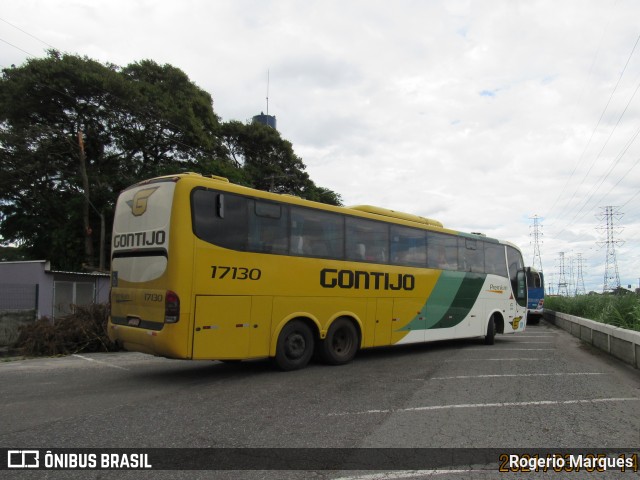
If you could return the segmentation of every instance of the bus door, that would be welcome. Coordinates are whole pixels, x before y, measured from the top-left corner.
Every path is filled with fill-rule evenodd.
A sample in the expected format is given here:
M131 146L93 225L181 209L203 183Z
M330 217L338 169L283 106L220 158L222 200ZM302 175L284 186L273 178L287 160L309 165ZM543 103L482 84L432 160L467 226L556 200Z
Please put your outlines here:
M239 359L264 356L268 355L271 301L270 297L232 296L210 296L200 295L196 297L195 320L193 338L193 359ZM262 321L256 316L259 312L263 313L262 317L266 321ZM264 314L269 309L268 315Z

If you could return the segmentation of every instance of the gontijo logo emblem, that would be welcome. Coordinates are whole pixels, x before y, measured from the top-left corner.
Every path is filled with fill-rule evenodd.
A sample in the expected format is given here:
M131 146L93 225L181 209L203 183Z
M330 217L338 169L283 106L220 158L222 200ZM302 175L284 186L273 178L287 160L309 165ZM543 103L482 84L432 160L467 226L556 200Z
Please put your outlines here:
M153 187L140 190L134 195L132 200L126 202L131 209L134 216L139 216L143 215L146 211L149 197L159 188L157 187Z

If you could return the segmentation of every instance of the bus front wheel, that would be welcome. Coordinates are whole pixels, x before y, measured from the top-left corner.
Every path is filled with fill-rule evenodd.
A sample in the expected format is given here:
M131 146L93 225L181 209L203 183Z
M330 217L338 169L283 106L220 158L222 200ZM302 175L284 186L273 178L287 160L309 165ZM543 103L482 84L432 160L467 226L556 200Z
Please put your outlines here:
M485 345L493 345L495 341L495 335L496 331L495 326L495 321L493 315L488 322L487 331L484 341Z
M278 338L276 349L275 363L282 371L289 371L304 368L307 364L313 354L314 346L314 340L313 335L309 327L303 322L299 320L295 320L288 323L282 330Z
M321 356L324 362L333 365L339 365L347 363L353 359L358 349L358 335L354 324L349 320L345 318L340 318L333 323L329 329L326 338L322 341L320 351Z

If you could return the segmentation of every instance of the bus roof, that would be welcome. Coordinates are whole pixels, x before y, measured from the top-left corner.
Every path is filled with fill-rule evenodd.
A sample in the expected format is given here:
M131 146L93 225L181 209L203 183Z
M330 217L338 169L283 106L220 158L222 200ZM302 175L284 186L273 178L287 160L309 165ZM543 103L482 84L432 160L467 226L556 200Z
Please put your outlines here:
M439 221L417 215L369 205L343 206L336 206L305 199L289 194L274 193L232 183L227 178L215 175L207 176L192 172L186 172L173 175L168 175L144 180L128 188L157 182L168 181L190 180L198 185L269 200L302 206L310 207L377 220L408 226L420 227L424 229L459 235L469 238L476 238L492 242L497 242L511 246L519 250L519 248L510 242L487 237L483 234L471 233L448 229Z

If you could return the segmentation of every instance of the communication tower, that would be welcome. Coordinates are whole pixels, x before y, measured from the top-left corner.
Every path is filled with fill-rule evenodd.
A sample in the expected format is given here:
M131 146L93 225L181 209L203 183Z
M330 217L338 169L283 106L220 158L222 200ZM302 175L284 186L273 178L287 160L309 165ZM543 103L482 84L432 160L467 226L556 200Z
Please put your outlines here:
M277 130L276 125L276 117L272 115L269 115L269 72L268 70L267 79L266 107L266 115L263 111L258 115L253 116L252 121L254 123L260 123L269 126L275 130Z

